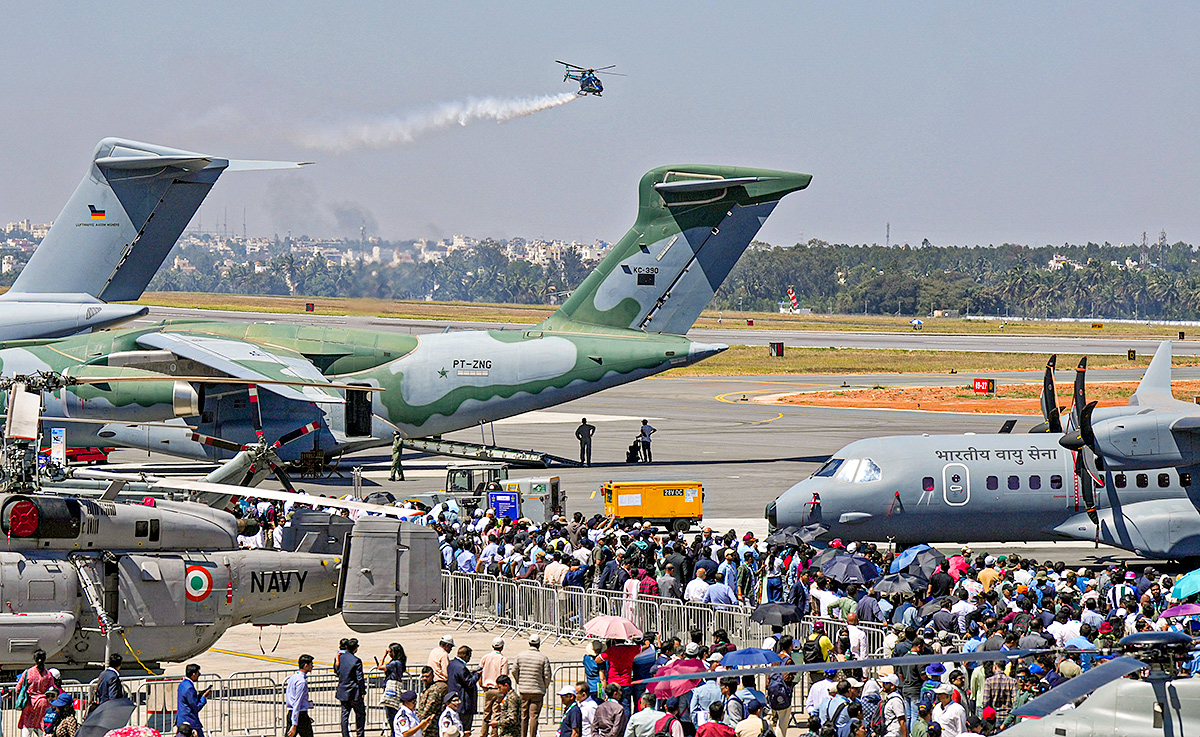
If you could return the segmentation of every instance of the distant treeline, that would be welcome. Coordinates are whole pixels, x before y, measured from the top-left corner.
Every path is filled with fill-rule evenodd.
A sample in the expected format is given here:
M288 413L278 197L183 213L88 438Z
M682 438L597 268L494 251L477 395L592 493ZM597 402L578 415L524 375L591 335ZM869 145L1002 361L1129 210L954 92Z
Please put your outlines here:
M831 244L815 240L785 248L756 242L740 260L710 305L712 309L774 311L792 286L802 306L817 312L924 315L935 309L959 310L963 313L1043 317L1200 319L1200 268L1189 243L1142 247L1098 244L1033 247L1007 244L995 247L919 246L859 246ZM216 266L219 256L202 248L175 249L197 268L192 274L164 267L151 283L150 290L416 299L548 304L552 295L575 288L591 269L573 253L566 253L562 261L546 267L507 258L499 244L486 241L471 250L457 251L441 262L388 264L355 262L344 266L319 258L307 258L288 253L273 256L258 273L252 263L236 265L224 276ZM1059 269L1048 268L1055 256L1065 260Z

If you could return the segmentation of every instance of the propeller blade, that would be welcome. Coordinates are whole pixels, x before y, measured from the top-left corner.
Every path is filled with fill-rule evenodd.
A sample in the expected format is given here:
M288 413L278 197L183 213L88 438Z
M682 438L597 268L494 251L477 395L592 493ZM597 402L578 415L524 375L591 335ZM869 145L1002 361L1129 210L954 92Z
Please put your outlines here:
M1054 377L1057 355L1052 355L1049 359L1046 366L1040 403L1044 424L1037 427L1045 427L1044 432L1060 434L1063 432L1058 405Z
M1073 390L1072 418L1076 429L1080 427L1080 414L1087 403L1086 396L1086 373L1087 357L1083 355L1077 367Z
M278 438L276 442L269 447L276 449L303 436L319 429L320 425L320 421L313 421L301 427L288 432Z
M628 77L628 74L613 72L600 71L596 71L595 74L603 74L613 76L623 76Z
M1096 498L1094 487L1096 478L1088 467L1087 462L1087 457L1090 453L1089 449L1084 448L1075 453L1074 471L1080 485L1080 492L1086 507L1086 513L1093 524L1098 524L1099 520L1096 506Z
M203 444L234 452L239 452L245 449L242 445L220 438L211 436L193 431L190 438L195 442L199 442Z
M1096 447L1096 440L1092 425L1092 415L1097 403L1095 401L1085 404L1079 418L1079 431L1084 444L1094 452Z
M264 438L260 400L257 384L248 384L247 389L249 396L249 400L252 406L251 418L255 431L257 439L261 443Z
M237 485L240 486L246 487L250 486L253 479L257 471L256 465L252 463L247 470Z
M609 65L604 67L598 68L592 71L597 71L615 68L615 64L611 65Z

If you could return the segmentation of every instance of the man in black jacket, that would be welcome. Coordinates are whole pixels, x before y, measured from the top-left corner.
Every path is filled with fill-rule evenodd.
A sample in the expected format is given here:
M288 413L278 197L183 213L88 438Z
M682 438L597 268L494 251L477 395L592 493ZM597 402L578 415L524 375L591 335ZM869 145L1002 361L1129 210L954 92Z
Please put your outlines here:
M98 705L110 700L123 698L125 694L119 672L123 662L123 657L118 653L114 653L109 656L108 666L99 677L96 687L96 704Z
M465 645L458 648L456 657L450 660L447 667L448 673L448 692L457 692L460 696L460 703L459 714L463 729L464 737L469 737L472 730L473 719L477 712L478 704L478 682L482 671L471 671L468 666L472 653L471 648Z
M335 696L341 704L341 729L342 737L349 737L349 716L352 710L355 715L357 737L365 737L365 719L366 715L365 698L366 686L362 662L356 655L359 644L357 638L352 638L347 642L345 651L340 654L336 668L338 683Z

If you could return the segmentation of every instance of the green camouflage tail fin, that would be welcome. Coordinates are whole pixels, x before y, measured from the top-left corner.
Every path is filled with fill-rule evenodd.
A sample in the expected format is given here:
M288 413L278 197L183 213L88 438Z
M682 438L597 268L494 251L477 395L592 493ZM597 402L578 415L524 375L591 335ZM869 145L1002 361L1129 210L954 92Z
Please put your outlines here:
M639 212L633 227L555 313L542 324L543 329L581 330L593 327L634 329L657 333L686 334L783 195L808 187L812 175L741 167L696 165L659 167L643 175L639 187Z

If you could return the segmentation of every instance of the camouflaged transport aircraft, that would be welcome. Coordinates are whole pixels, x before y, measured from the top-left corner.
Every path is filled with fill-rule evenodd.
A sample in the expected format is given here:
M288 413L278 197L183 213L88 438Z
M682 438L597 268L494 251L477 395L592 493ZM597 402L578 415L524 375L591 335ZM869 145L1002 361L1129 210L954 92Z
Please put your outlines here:
M463 331L421 336L329 327L178 321L45 342L0 343L0 369L6 376L48 370L80 377L138 377L159 379L71 386L45 394L44 426L66 426L68 446L121 445L195 458L218 459L278 439L276 460L295 459L308 443L286 444L312 429L313 447L330 454L389 444L394 430L409 438L425 438L557 404L710 357L728 346L694 342L684 336L781 198L810 184L811 175L740 167L670 166L648 171L639 184L639 211L633 227L555 313L544 322L524 330ZM301 381L318 385L221 384L229 376L244 381ZM179 428L150 424L168 420L179 422Z
M0 295L0 340L51 338L110 327L148 313L144 306L108 303L137 300L223 171L292 168L302 165L288 162L239 161L117 138L106 138L97 144L86 175L7 293Z

